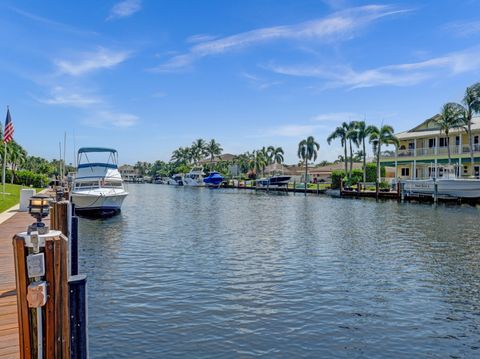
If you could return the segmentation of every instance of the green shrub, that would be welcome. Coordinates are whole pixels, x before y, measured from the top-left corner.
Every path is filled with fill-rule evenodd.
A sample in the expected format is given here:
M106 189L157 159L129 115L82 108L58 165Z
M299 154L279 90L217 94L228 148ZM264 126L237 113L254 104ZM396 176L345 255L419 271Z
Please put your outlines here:
M383 190L391 189L390 188L390 184L387 182L385 181L383 181L379 183L379 188Z
M334 170L331 175L332 181L332 189L339 189L342 178L346 187L350 187L354 186L359 182L363 182L363 169L353 169L350 181L344 170ZM367 163L366 170L366 182L376 182L376 163ZM381 176L385 177L386 172L385 167L381 166Z
M331 189L339 189L341 181L345 178L345 171L343 170L334 170L331 175L332 181Z
M49 181L47 176L42 174L38 174L27 170L17 170L14 175L14 179L13 183L26 186L31 186L39 188L46 187ZM5 181L11 184L12 172L9 168L6 172L6 177Z
M369 182L376 182L377 172L377 168L376 163L367 163L366 166L366 181ZM381 172L381 177L385 177L386 173L386 170L384 166L382 166L380 170Z

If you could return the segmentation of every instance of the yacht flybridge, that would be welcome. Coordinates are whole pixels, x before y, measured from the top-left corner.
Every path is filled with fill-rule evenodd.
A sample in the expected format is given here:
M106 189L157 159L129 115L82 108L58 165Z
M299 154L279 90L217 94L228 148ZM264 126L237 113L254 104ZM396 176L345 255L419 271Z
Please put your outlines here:
M118 169L118 155L115 149L92 147L80 148L78 152L78 164L76 176L71 194L71 200L75 207L76 212L80 214L102 216L109 216L114 215L120 212L123 201L128 194L125 190L122 178ZM99 156L103 159L100 161L96 161Z

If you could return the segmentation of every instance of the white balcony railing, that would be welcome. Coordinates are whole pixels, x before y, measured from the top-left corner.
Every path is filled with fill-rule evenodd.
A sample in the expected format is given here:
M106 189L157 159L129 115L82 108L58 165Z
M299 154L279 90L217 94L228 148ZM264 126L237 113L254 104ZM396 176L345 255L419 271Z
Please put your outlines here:
M395 155L395 151L386 151L381 154L381 158L388 159L392 159L396 157L400 158L407 157L434 157L435 155L440 156L448 156L448 147L441 147L435 148L429 147L427 148L407 149L402 150L398 150ZM451 156L462 154L470 154L470 145L454 146L450 146L450 152ZM473 151L476 153L480 152L480 144L473 144Z

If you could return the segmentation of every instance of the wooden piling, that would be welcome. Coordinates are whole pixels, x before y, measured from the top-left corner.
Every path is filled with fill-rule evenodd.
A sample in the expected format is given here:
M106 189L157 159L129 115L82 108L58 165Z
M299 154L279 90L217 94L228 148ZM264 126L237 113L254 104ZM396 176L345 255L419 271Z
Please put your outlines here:
M14 236L13 240L14 256L16 277L17 299L17 306L19 330L20 358L23 359L29 359L32 357L31 338L31 332L29 316L29 310L27 300L27 288L29 283L27 274L26 263L26 255L25 242L24 237Z
M52 206L51 221L51 229L61 231L64 236L68 237L70 236L69 229L68 221L69 213L69 201L61 201L59 202L54 202Z

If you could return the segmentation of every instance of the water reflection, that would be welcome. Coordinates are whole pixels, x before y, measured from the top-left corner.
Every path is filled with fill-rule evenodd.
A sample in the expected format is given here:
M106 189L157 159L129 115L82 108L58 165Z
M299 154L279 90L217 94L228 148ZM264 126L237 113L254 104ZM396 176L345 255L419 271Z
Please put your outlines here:
M216 191L155 185L131 185L122 215L105 221L80 221L81 267L89 276L90 349L93 358L224 357L374 357L477 356L480 318L480 278L478 209L471 207L437 207L389 202L331 199L327 197L282 195L230 190Z

